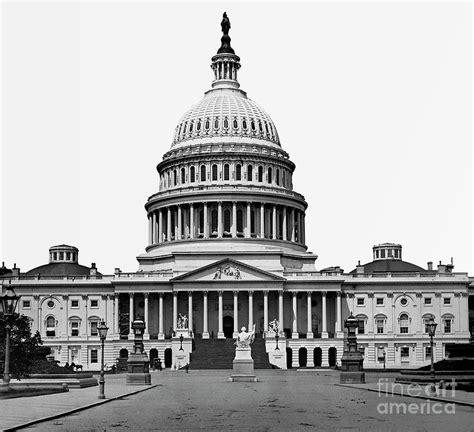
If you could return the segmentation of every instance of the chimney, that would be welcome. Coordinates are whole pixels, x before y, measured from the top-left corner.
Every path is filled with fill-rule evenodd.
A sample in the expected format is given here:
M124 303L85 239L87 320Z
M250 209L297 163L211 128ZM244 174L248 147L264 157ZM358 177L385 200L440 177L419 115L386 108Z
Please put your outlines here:
M97 274L97 272L96 263L92 262L94 263L91 263L90 274L92 276L96 276Z
M121 273L122 272L120 268L115 268L114 274L116 274L116 275Z
M427 269L430 271L434 270L433 269L433 263L434 262L431 261L427 262Z
M364 266L360 264L360 260L359 259L356 269L356 274L359 275L363 275L364 273Z
M14 266L12 270L12 276L15 277L19 277L20 275L20 268L17 268L16 263L14 263Z
M442 264L441 260L440 262L439 260L438 269L438 273L442 274L446 273L446 265Z

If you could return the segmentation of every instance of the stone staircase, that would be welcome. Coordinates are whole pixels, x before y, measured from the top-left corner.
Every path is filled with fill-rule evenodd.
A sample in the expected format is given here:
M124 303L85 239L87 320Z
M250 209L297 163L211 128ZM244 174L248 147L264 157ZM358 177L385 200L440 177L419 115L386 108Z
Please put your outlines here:
M190 369L232 369L233 365L232 363L235 356L235 348L233 339L201 339L195 338L193 344L193 351L191 355ZM265 343L262 338L257 337L252 345L252 357L254 360L254 365L255 369L271 369L272 367L268 360L268 356L265 350Z

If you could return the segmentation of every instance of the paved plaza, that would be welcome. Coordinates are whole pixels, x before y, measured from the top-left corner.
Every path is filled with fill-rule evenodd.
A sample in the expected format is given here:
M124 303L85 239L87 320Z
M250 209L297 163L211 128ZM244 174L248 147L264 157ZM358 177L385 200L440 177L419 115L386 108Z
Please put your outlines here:
M339 373L331 370L284 371L276 370L259 370L257 374L260 381L256 383L232 383L227 380L232 371L222 370L191 371L187 375L184 371L152 373L152 382L155 387L77 412L33 425L27 429L42 431L123 431L166 430L313 430L454 431L474 431L474 407L453 403L446 413L446 403L438 403L436 415L433 411L435 401L367 391L368 387L376 390L379 375L367 374L368 385L359 388L339 386ZM2 409L1 428L13 427L12 423L6 425L4 415L14 415L15 409L24 413L40 407L48 416L53 413L51 405L64 404L63 411L71 408L68 404L75 402L78 407L97 402L98 387L79 390L71 390L68 394L0 401ZM107 397L114 397L144 388L125 387L125 375L107 376ZM457 399L468 403L474 399L469 393L457 392ZM409 404L415 405L416 414L402 413ZM382 375L383 378L394 379L389 375Z

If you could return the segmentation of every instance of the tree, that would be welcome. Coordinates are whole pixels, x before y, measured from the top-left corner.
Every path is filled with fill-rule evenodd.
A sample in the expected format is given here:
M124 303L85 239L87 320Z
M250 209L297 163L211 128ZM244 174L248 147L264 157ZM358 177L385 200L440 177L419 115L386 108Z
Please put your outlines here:
M2 366L1 372L3 373L3 368L5 356L6 328L6 324L9 323L11 328L10 345L10 374L12 378L20 379L29 375L37 363L45 358L45 355L49 353L49 348L42 347L42 340L38 331L33 336L31 333L31 318L24 315L14 314L10 317L6 317L0 312L0 362Z

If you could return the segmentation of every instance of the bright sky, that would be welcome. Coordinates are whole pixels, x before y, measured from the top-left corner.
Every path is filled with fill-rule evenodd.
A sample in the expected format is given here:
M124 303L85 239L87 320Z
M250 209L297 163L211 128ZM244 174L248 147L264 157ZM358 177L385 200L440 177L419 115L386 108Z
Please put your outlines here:
M293 185L308 201L306 237L309 250L318 255L317 269L337 265L350 272L358 262L372 261L372 245L383 242L402 243L404 260L426 267L426 261L454 260L455 270L473 273L472 232L472 16L470 3L354 3L284 2L248 3L148 2L2 3L2 143L1 258L9 268L16 262L23 272L47 262L49 246L64 243L79 247L81 265L96 262L101 273L112 273L116 266L127 272L138 270L137 256L145 251L148 226L144 203L158 188L157 164L171 144L174 128L182 114L202 97L211 84L210 60L220 46L220 20L225 9L230 17L232 45L243 63L238 77L242 87L274 120L283 146L296 166Z

